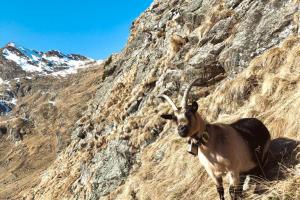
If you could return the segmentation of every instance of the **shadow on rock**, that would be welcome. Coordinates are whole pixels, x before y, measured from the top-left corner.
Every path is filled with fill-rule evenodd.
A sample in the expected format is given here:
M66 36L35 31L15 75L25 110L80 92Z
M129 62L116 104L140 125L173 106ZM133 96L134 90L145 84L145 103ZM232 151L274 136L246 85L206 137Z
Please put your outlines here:
M265 167L266 177L267 175L268 180L281 180L285 178L285 174L288 168L289 169L294 168L298 163L299 165L300 157L300 145L299 147L300 142L292 139L286 138L276 138L271 141L269 157L268 156L268 161Z

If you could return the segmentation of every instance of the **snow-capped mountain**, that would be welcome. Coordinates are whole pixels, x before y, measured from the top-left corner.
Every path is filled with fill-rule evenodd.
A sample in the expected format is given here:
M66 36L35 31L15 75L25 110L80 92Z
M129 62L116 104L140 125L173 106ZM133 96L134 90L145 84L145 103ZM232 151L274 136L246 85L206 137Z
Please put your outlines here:
M11 42L7 44L4 48L0 49L0 63L6 62L13 65L13 67L23 72L28 75L29 74L36 74L47 75L47 74L64 76L71 73L75 73L78 68L82 68L88 64L95 62L94 60L81 55L75 54L65 54L59 51L55 50L44 52L34 50L25 48Z
M16 104L16 94L11 90L12 86L11 87L10 81L3 81L0 77L0 116L6 113L9 113ZM15 82L19 80L20 79L14 79Z
M30 82L32 79L37 80L52 80L57 78L64 77L70 74L76 73L78 69L91 67L102 62L103 61L97 61L78 54L65 54L59 51L54 50L43 52L22 47L14 43L9 43L4 47L0 49L0 116L9 113L14 108L17 103L19 96L23 96L25 92L31 90Z

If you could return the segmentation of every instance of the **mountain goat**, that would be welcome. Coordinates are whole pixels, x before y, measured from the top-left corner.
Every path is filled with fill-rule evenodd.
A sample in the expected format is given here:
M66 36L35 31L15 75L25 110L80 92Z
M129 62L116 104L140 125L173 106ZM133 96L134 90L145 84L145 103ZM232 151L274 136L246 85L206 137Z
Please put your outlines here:
M184 93L183 98L181 103L181 107L177 108L173 101L167 96L163 94L159 96L167 101L173 109L173 113L160 115L162 118L174 121L177 125L178 134L184 138L189 137L192 144L192 153L197 154L201 163L216 185L219 196L221 200L224 200L223 176L229 173L230 181L229 192L232 200L238 199L241 196L245 175L252 173L254 171L260 170L263 172L262 166L265 161L270 142L270 135L268 130L262 122L255 118L247 118L241 119L231 124L220 124L222 123L211 124L204 120L197 111L198 109L198 105L195 101L190 105L188 105L188 96L191 89L199 79L196 79L190 83Z

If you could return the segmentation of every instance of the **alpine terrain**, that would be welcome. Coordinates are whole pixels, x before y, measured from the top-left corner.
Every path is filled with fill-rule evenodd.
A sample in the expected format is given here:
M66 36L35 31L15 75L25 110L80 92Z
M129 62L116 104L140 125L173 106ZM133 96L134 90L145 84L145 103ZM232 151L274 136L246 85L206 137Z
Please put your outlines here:
M266 125L271 134L272 139L268 163L265 167L267 180L260 177L249 177L244 186L244 199L300 199L300 125L299 121L300 113L300 6L298 0L154 0L150 7L133 22L127 43L121 52L112 55L102 62L74 54L67 55L57 51L39 52L10 43L0 50L0 199L53 200L57 199L118 200L184 200L216 200L218 196L214 183L208 176L198 159L187 152L188 143L177 134L175 125L160 118L160 115L172 112L169 104L156 97L165 93L178 105L189 82L199 76L206 85L192 87L190 100L198 101L200 115L210 123L230 123L244 117L256 117ZM223 78L212 82L207 81L221 74ZM224 198L231 199L226 189Z

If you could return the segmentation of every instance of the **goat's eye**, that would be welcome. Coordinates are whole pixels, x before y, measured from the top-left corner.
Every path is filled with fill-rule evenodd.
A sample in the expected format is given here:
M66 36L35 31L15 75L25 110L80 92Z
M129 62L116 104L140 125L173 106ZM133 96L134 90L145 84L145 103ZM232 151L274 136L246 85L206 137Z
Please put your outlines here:
M171 114L164 114L160 116L164 119L177 121L177 117L175 115Z
M186 118L189 120L190 120L192 116L192 112L190 111L189 111L185 113Z

